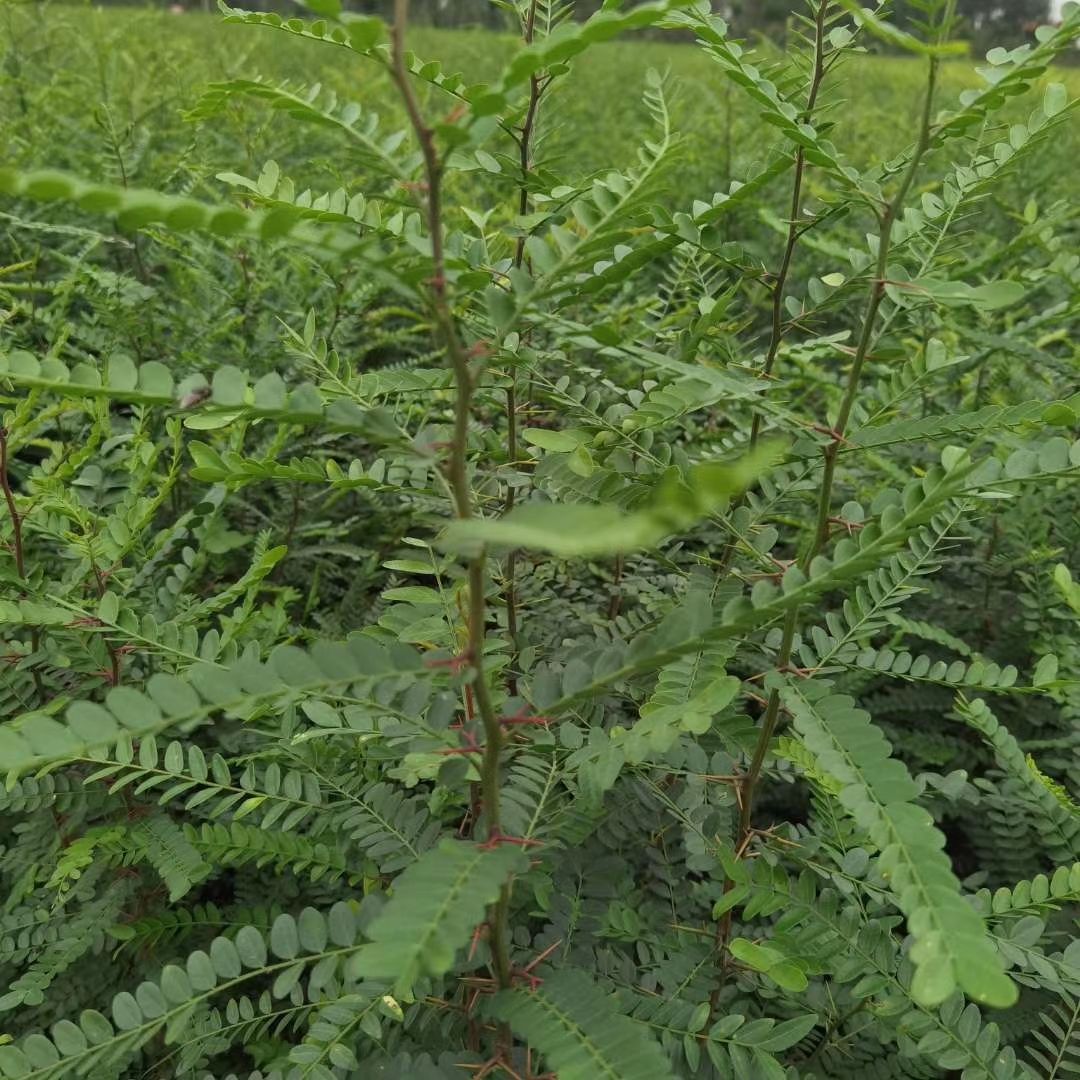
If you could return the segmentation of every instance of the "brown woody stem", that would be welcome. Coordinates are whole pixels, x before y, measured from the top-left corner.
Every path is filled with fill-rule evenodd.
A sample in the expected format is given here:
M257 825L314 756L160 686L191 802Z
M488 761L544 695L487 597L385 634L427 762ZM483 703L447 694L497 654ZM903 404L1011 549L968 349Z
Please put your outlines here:
M474 385L468 356L460 338L448 297L442 213L442 189L443 169L433 132L424 119L410 79L405 50L405 34L408 17L408 0L395 0L395 16L392 31L392 73L422 152L426 186L426 214L432 254L432 274L428 282L436 332L443 345L454 376L456 390L453 439L448 462L448 476L456 517L466 521L474 516L467 467L468 434ZM467 654L473 673L471 687L485 735L484 751L480 770L484 817L489 840L500 838L500 753L504 736L492 701L485 671L484 651L486 620L486 557L483 551L467 560L468 595ZM494 906L489 922L494 974L500 989L510 986L510 963L507 936L508 890L504 889L502 899Z
M818 493L818 505L814 533L799 562L806 569L827 544L836 461L857 396L861 376L874 336L875 321L885 292L888 259L893 237L893 227L900 214L930 143L932 131L931 117L938 72L937 55L931 55L921 123L914 151L902 175L900 185L880 216L877 257L873 277L870 283L859 337L836 420L830 427L832 438L823 451L823 471ZM780 692L775 687L770 692L751 763L741 783L739 819L735 852L745 852L751 832L754 799L765 760L778 723L780 708ZM781 671L789 665L799 621L799 609L793 608L786 613L776 666ZM723 949L730 934L731 910L724 915L718 934L718 944ZM947 28L952 8L951 3L942 25ZM730 890L731 882L725 882L725 892Z
M26 581L25 555L22 528L23 519L17 508L10 482L8 455L8 441L9 433L7 427L0 427L0 486L12 524L13 534L12 548L18 577L22 580ZM39 701L44 701L44 688L40 672L35 664L31 669L32 678ZM36 653L40 645L40 629L31 629L31 650Z
M772 317L770 338L762 371L763 376L768 377L773 372L778 351L783 339L783 308L786 286L798 240L805 229L799 225L803 185L806 165L805 150L800 144L796 152L788 228L784 252L772 289ZM814 60L804 117L808 117L813 113L826 72L825 57L825 23L830 0L820 0L815 19ZM759 440L762 414L755 413L752 421L750 447L755 448Z
M536 73L531 76L529 102L518 142L521 178L518 196L518 215L523 216L528 213L530 204L528 181L531 159L532 143L540 101L545 85ZM505 600L507 619L507 630L511 646L508 685L511 694L517 694L517 666L519 651L519 636L517 578L517 551L510 551L506 563ZM518 400L517 372L515 367L510 374L510 383L506 392L507 439L507 458L511 464L517 461L519 449L518 434L518 415L521 405ZM534 40L537 0L531 0L522 29L523 42L528 46ZM514 266L519 269L524 264L526 238L523 232L517 239L515 247ZM513 485L508 485L503 509L506 514L515 506L516 491Z

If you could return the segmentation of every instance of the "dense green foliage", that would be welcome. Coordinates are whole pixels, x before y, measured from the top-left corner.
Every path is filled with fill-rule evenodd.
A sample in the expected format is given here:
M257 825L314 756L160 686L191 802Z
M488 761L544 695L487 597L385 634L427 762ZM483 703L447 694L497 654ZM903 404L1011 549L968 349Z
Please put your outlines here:
M611 3L583 22L549 0L505 0L521 37L411 29L401 0L390 24L317 0L296 20L226 8L220 17L2 6L0 217L0 712L0 1076L124 1078L635 1078L1059 1080L1080 1071L1080 555L1080 208L1073 198L1078 140L1068 74L1054 66L1080 34L1080 10L973 69L963 58L955 0L911 0L897 23L843 0L808 2L787 53L741 45L707 3ZM911 55L870 59L870 43Z

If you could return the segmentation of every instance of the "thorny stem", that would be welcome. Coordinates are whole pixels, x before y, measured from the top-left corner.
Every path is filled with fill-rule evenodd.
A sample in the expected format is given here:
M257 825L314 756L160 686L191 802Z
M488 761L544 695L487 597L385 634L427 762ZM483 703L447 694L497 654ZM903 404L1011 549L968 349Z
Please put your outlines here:
M11 487L8 466L8 429L0 426L0 483L13 528L13 549L17 574L21 580L26 578L22 531L22 518L17 509Z
M296 531L300 522L301 496L300 483L293 485L290 511L283 539L283 544L287 549L291 549ZM280 579L286 561L284 558L274 570L273 576Z
M788 228L784 251L772 287L771 328L769 341L761 373L764 378L771 377L784 335L783 307L788 279L798 241L809 227L804 223L800 225L800 213L806 166L805 149L800 145L796 152ZM823 81L830 68L826 63L825 46L825 24L831 0L821 0L815 16L814 54L812 73L803 117L808 123L813 114ZM734 537L726 546L720 558L719 575L725 576L736 554L738 543ZM759 442L763 418L763 413L755 412L751 422L749 446L752 451ZM745 493L738 497L731 507L732 511L745 503Z
M432 129L426 124L410 80L404 49L409 0L395 0L392 34L392 76L398 88L422 152L426 184L426 214L432 254L432 274L429 285L436 327L452 369L456 387L454 433L447 470L456 516L464 521L473 517L472 497L467 470L467 442L474 383L466 350L462 345L447 294L442 213L442 185L443 171ZM486 557L482 551L468 560L468 637L467 654L473 670L472 692L484 730L485 742L480 772L484 815L489 839L500 837L500 780L499 757L504 735L491 699L484 663L486 612ZM500 988L510 987L511 973L507 934L509 888L505 887L489 918L490 938L494 975Z
M116 131L113 121L111 109L106 105L104 111L105 119L101 121L101 125L106 132L113 155L117 164L122 187L126 189L129 187L129 179L120 140ZM142 255L139 243L140 235L136 231L132 237L132 249L138 277L141 283L147 284L150 279Z
M622 578L624 570L624 556L620 554L615 557L612 587L609 599L607 614L609 621L614 621L619 615L622 603Z
M887 205L881 218L875 276L870 289L860 337L850 369L846 388L837 417L832 427L835 436L824 451L825 469L819 491L818 522L807 563L820 552L828 537L828 524L836 460L857 396L861 374L874 337L874 326L877 313L885 294L888 258L890 253L895 221L902 212L905 201L930 143L932 111L938 72L938 61L935 54L929 60L928 80L918 140L913 154L894 197Z
M536 73L531 76L529 102L519 138L519 163L521 174L518 202L518 214L522 217L528 213L530 204L528 184L533 137L539 105L545 85ZM511 649L508 684L511 695L517 693L518 626L517 567L517 552L513 550L507 555L505 594L507 628ZM518 420L517 375L515 367L510 374L510 382L506 392L507 442L508 462L515 463L518 457ZM537 0L531 0L524 22L522 36L526 45L532 44L535 32ZM519 269L524 265L526 237L524 233L517 238L513 265ZM516 488L511 484L507 488L504 504L504 514L513 509L516 497Z
M783 335L783 306L787 281L798 240L803 231L799 222L805 169L806 165L805 148L800 145L796 152L787 238L781 262L772 288L772 318L770 338L762 371L764 378L772 374ZM825 58L825 24L830 0L820 0L815 20L814 55L813 69L804 116L809 117L813 112L826 71ZM755 413L752 422L750 441L751 450L758 444L763 414Z
M812 540L800 561L807 568L827 543L836 459L857 395L860 377L873 337L875 319L884 296L887 261L891 245L893 228L929 144L930 121L937 74L937 58L931 57L922 121L916 149L895 194L882 215L879 233L879 247L874 278L871 283L860 336L848 375L847 385L836 420L832 426L833 437L824 450L824 470L819 490L817 523ZM740 843L749 831L754 791L777 720L779 709L779 691L773 690L770 695L761 734L743 786L739 833ZM798 623L798 610L792 607L786 615L778 659L779 668L785 667L790 661L792 645Z
M528 174L531 167L531 149L539 105L545 85L540 76L534 73L530 79L530 97L519 140L519 163L521 171L521 180L518 211L520 216L527 214L529 209ZM537 0L531 0L523 28L523 40L526 45L531 45L534 41ZM524 262L526 237L523 232L517 239L515 252L514 265L519 268Z
M886 205L879 219L878 254L864 312L859 340L851 364L844 393L836 419L830 429L832 436L823 453L824 467L818 495L817 521L814 533L799 561L806 568L820 554L827 541L836 462L857 396L861 374L874 337L875 322L885 291L888 261L895 224L930 144L932 132L931 118L938 73L938 57L931 54L920 128L915 148L893 197ZM741 784L739 820L735 852L744 850L751 828L754 798L766 756L778 722L780 707L780 689L774 688L770 693L753 757ZM789 665L799 617L798 608L790 608L785 617L776 667L781 671ZM731 910L724 914L719 930L718 943L721 951L726 945L731 925ZM949 0L941 25L943 35L951 20L955 0ZM725 891L729 891L732 883L725 881ZM714 993L714 1008L718 996Z
M107 637L102 637L110 662L110 670L107 676L110 686L118 686L120 682L120 672L121 668L120 653L110 643ZM91 569L98 592L99 600L104 596L107 590L106 577L98 568L95 563L91 560Z
M9 433L7 427L0 427L0 485L12 524L13 534L12 548L15 560L17 576L22 580L26 581L25 556L22 531L22 517L17 508L10 482L8 463L8 439ZM36 693L39 701L44 701L44 688L40 672L35 664L31 669L31 673ZM36 653L40 645L40 629L31 629L31 651Z

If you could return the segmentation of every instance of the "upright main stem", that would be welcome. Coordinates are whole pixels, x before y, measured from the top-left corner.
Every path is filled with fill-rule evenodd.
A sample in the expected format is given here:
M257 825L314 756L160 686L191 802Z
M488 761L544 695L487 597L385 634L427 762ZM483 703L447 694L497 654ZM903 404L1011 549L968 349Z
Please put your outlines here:
M22 534L22 518L18 511L11 486L8 465L8 430L0 426L0 484L13 528L13 541L12 545L18 577L24 581L26 577L24 552Z
M530 97L519 140L519 161L521 179L518 196L518 214L522 217L528 213L530 204L528 178L531 167L532 142L540 100L545 86L535 72L530 79ZM516 669L519 652L517 597L517 551L511 550L507 557L505 597L508 633L511 647L508 684L511 694L517 694L517 680ZM519 449L518 434L518 420L517 373L515 367L510 374L510 382L506 394L507 438L507 457L511 465L517 461ZM531 0L523 27L523 40L527 46L534 42L537 0ZM526 237L522 232L515 244L514 266L519 269L524 265ZM508 513L515 506L516 490L513 485L508 485L504 505L504 513Z
M22 529L22 517L16 505L10 479L8 453L8 441L9 433L7 427L0 427L0 485L12 525L13 535L12 548L18 577L25 582L27 577L25 563L25 554ZM32 678L39 701L44 701L44 688L41 674L35 663L31 668ZM34 628L31 632L31 649L35 654L40 646L41 630Z
M422 152L426 187L426 215L432 253L432 277L428 280L436 331L445 349L455 380L454 430L447 471L456 516L464 521L474 517L467 465L467 443L474 384L467 353L461 341L447 292L442 205L443 164L436 147L433 130L426 124L410 80L405 51L405 35L408 17L409 0L395 0L395 16L392 32L392 75L398 88ZM486 630L486 557L482 551L467 561L468 596L467 643L466 655L473 672L472 693L484 730L485 741L481 769L481 792L488 839L497 842L500 836L500 754L503 733L492 700L485 670L484 649ZM489 921L494 974L501 989L510 986L510 965L506 926L509 895L505 889Z
M788 226L784 249L772 288L771 305L771 331L762 370L764 378L772 375L784 333L783 308L787 283L798 241L802 233L799 223L806 166L805 149L800 145L796 151ZM750 803L757 777L760 773L771 734L766 707L766 719L747 776L742 782L736 852L742 851L750 830ZM815 13L814 51L812 72L803 117L808 123L813 114L827 69L825 61L825 24L830 0L820 0ZM716 927L715 938L717 952L722 956L731 932L732 912L729 907ZM720 559L719 576L723 578L733 561L738 545L734 536L727 544ZM710 996L710 1019L714 1016L719 1006L726 966L722 966L720 980ZM750 436L750 449L755 448L759 441L763 415L757 411L753 417ZM728 878L723 886L725 894L734 887L734 881ZM745 496L740 496L733 505L733 509L743 503ZM793 641L794 625L790 639L785 621L785 639Z
M880 218L878 255L867 298L860 335L848 374L845 390L836 419L831 429L831 439L823 451L823 473L819 489L815 531L806 550L799 559L805 568L821 553L829 537L829 519L837 458L857 396L861 376L874 334L875 320L885 292L887 264L892 242L893 229L929 145L932 108L937 76L937 58L931 57L921 125L915 150L892 200L886 206ZM779 691L774 689L770 694L759 738L751 764L743 782L738 842L744 843L750 829L754 795L766 754L774 732L779 712ZM786 614L778 658L778 667L783 668L789 664L794 637L798 626L798 609L792 608Z
M770 335L761 372L763 378L769 378L773 373L784 334L783 308L788 280L798 242L806 228L799 224L806 165L805 149L800 145L796 150L788 226L784 249L771 291L771 322ZM820 0L815 15L814 51L812 72L803 117L807 123L812 117L827 70L825 25L831 0ZM725 576L734 559L739 541L733 537L724 548L718 563L718 576ZM764 414L755 411L752 419L749 444L752 451L759 444ZM734 510L745 503L746 494L737 497L730 509Z
M763 376L768 377L772 374L783 335L783 306L788 278L798 240L802 231L799 224L804 176L806 167L805 150L800 144L796 152L787 237L780 265L772 288L772 316L770 338L762 371ZM830 0L820 0L816 14L813 68L804 117L812 116L826 71L825 60L825 23ZM751 448L757 447L763 415L755 412L752 422L750 441Z
M822 551L829 537L829 521L837 458L857 397L861 375L874 338L875 321L885 292L888 260L892 244L894 223L899 216L929 145L932 131L931 120L938 70L937 57L931 56L919 132L915 148L892 199L886 204L880 215L877 258L865 305L859 337L836 418L830 430L831 439L823 451L823 470L818 496L815 529L798 562L807 568ZM780 708L780 692L774 688L770 692L753 756L740 785L740 809L736 843L736 852L745 851L751 834L754 800L764 763L776 729ZM785 614L776 667L782 671L790 664L793 645L799 622L799 610L793 607ZM719 943L723 948L730 933L731 914L728 910L720 928ZM948 3L943 27L950 21L952 5Z

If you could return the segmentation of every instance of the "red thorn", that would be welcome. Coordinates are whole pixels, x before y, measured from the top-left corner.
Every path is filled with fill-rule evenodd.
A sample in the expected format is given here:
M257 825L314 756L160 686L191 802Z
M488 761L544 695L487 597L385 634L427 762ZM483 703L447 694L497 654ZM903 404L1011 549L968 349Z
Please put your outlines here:
M471 651L467 651L445 659L426 659L424 663L427 668L431 669L446 668L454 674L459 674L462 670L471 665L473 657Z
M786 673L793 674L801 678L810 678L820 669L814 668L804 668L791 665L785 665L777 669L782 673Z
M486 921L478 924L472 936L468 957L470 961L474 958L476 949L480 941L487 926Z
M511 971L511 980L515 981L519 980L527 983L529 991L536 991L543 983L543 979L524 970L515 969Z
M474 734L469 731L463 731L463 736L465 741L465 745L457 747L444 748L435 752L441 755L451 755L475 753L480 754L484 753L484 747L478 744Z
M851 521L840 516L831 516L827 518L828 522L840 525L845 528L849 535L853 532L864 528L865 523Z
M846 445L851 445L850 441L840 432L833 428L820 424L811 425L812 430L828 436L834 443L838 443Z
M512 844L525 848L542 846L542 842L534 839L509 836L496 831L491 834L486 841L479 845L480 848L486 850L492 850L500 844Z
M507 716L502 716L497 719L499 723L506 726L525 725L538 725L545 726L554 721L552 717L540 715L530 715L526 712L524 706L517 713Z

